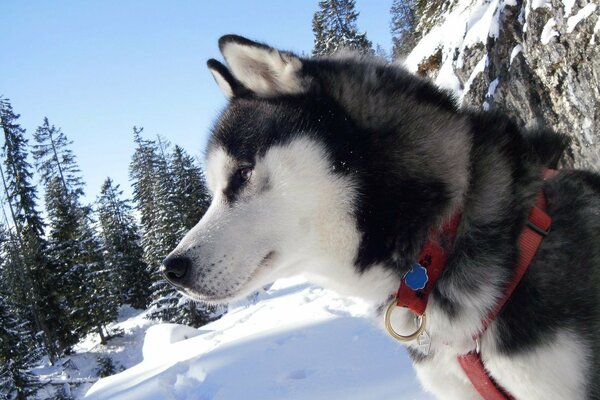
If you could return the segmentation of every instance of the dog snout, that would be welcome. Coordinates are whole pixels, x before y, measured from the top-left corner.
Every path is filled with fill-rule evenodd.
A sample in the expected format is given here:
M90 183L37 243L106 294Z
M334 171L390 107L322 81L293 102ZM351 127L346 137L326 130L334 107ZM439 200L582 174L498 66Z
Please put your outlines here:
M184 286L187 277L189 276L191 268L191 261L188 257L182 256L168 256L163 262L163 267L161 271L166 280L175 286Z

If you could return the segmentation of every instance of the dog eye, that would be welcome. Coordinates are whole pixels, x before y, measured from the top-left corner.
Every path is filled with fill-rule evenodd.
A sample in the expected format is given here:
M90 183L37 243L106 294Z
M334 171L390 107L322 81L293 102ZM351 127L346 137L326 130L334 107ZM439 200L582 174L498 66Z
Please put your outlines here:
M244 167L244 168L239 169L238 173L241 180L244 183L249 181L252 175L252 168L248 167Z

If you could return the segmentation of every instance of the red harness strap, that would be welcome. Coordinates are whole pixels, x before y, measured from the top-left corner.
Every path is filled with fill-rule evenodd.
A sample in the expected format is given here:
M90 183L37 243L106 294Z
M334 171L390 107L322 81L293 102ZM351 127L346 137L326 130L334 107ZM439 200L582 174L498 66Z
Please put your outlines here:
M402 280L397 295L396 305L400 307L406 307L418 316L422 316L425 312L429 295L443 271L448 254L447 250L440 240L440 233L434 233L422 249L418 261ZM519 238L519 254L513 278L505 289L504 295L483 321L481 330L473 339L478 340L502 309L513 293L527 270L537 251L544 237L548 234L551 223L551 218L546 212L546 203L544 194L541 190L537 196L535 203L529 215L527 223ZM487 372L479 353L474 351L458 357L458 362L477 391L485 400L515 400L512 396L499 386ZM451 244L454 240L460 219L460 213L457 213L452 219L445 224L441 230ZM546 170L543 176L545 180L557 174L556 170ZM424 276L424 280L420 275L422 269Z
M482 330L474 337L477 341L502 309L511 296L527 270L537 251L544 237L548 234L551 224L551 218L546 212L546 203L544 194L541 190L537 196L535 204L529 214L528 221L519 238L519 255L513 278L505 289L504 296L496 305L482 323ZM513 400L514 398L495 382L485 368L480 353L474 351L458 357L458 362L479 394L486 400ZM545 177L550 175L545 173Z

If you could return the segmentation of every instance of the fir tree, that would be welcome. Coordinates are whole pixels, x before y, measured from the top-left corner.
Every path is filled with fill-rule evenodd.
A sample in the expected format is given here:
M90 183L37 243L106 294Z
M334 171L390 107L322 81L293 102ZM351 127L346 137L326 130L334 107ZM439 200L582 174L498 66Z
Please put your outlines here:
M18 319L18 314L7 298L0 294L0 398L5 399L25 400L34 396L40 386L39 382L33 374L28 372L40 358L40 354L36 347L35 341L30 334L32 330L28 321Z
M120 277L120 266L115 264L109 265L104 261L104 248L100 239L97 234L97 224L92 217L91 208L85 207L83 217L83 222L80 226L79 235L81 241L78 262L85 267L85 278L87 282L82 284L80 292L82 296L76 304L79 310L86 311L88 315L82 315L80 320L82 321L81 330L82 335L92 331L97 332L101 339L101 343L105 344L111 332L106 331L106 326L117 319L119 308L122 304L117 288L114 284Z
M119 304L116 291L112 289L111 283L114 272L106 267L102 254L101 243L95 231L90 207L82 205L80 199L83 194L83 183L78 165L70 147L71 143L61 130L49 124L47 117L34 135L36 142L33 153L36 165L46 189L45 200L49 224L49 255L58 267L59 290L66 308L69 310L69 320L65 322L73 334L73 344L81 337L95 329L100 335L103 342L105 338L103 328L116 317Z
M174 226L175 218L170 217L173 213L172 203L173 197L170 192L172 188L172 180L168 172L168 165L163 153L155 141L149 140L142 137L143 128L134 127L134 140L136 147L130 166L130 176L132 181L134 201L141 218L143 258L148 267L152 283L152 317L168 321L175 322L177 314L177 293L163 279L159 271L163 259L176 246L178 234L182 227Z
M74 155L70 147L72 143L60 129L50 124L47 117L45 117L42 125L38 128L34 134L35 144L32 152L35 160L37 169L41 176L43 182L49 182L54 178L58 178L64 187L73 192L76 197L83 195L83 182L81 176L81 172L78 166Z
M155 280L157 266L162 259L158 243L157 220L158 204L155 194L155 180L157 157L157 150L155 142L143 138L141 134L143 132L143 128L134 127L134 140L136 147L130 166L130 178L133 189L133 199L137 210L140 216L140 223L142 231L142 244L144 261L148 264L149 270Z
M210 197L207 192L205 180L202 170L197 164L192 157L185 152L182 148L176 145L171 158L172 162L171 168L174 182L173 183L177 191L174 201L175 210L179 214L184 226L185 230L189 230L198 223L206 211L210 204Z
M63 324L66 316L56 296L56 282L53 273L54 267L46 254L47 244L44 238L44 225L37 208L36 202L37 198L35 188L31 182L32 178L31 167L27 159L27 141L25 137L25 130L20 127L17 121L19 116L13 112L12 107L8 101L0 98L0 122L4 137L3 153L5 169L2 173L2 182L19 246L21 271L24 275L24 281L27 286L28 296L23 300L28 302L36 331L41 331L47 354L52 362L71 342L71 333Z
M1 204L4 218L4 223L0 223L0 273L1 277L0 282L0 296L3 294L14 304L20 305L17 309L19 318L33 320L31 315L30 304L28 299L31 295L29 291L30 286L26 280L26 276L23 273L23 266L18 239L13 231L7 228L10 224L6 213L7 204Z
M130 305L135 308L145 309L149 302L150 278L147 265L143 260L143 252L140 241L137 224L132 214L132 208L128 200L122 199L122 193L118 185L114 185L111 179L107 178L102 186L101 192L97 202L97 211L102 239L104 243L105 260L109 268L119 271L118 279L112 283L117 286L121 302Z
M175 190L174 203L173 201L174 208L183 224L184 230L184 234L198 223L208 208L211 200L207 190L204 175L202 170L192 157L188 154L180 147L176 145L171 156L171 170ZM184 311L181 322L193 326L200 326L208 322L213 319L216 313L216 308L207 304L193 302L188 299L184 299ZM178 238L178 242L183 236Z
M142 129L134 128L134 140L137 146L130 165L130 175L134 192L134 201L141 217L143 260L148 264L152 282L152 300L150 316L153 318L196 326L202 325L207 322L211 311L182 296L164 280L159 271L162 261L176 246L188 229L185 224L193 225L200 212L197 208L189 206L183 210L177 209L181 204L180 196L194 203L205 204L205 196L198 191L194 194L187 195L176 183L188 183L188 190L197 187L192 183L194 170L188 166L189 158L181 150L175 153L180 154L178 170L181 174L175 177L171 160L167 152L169 144L160 138L156 141L145 139L141 137ZM201 180L200 175L196 180ZM200 197L194 200L194 196Z
M394 0L390 10L391 20L390 24L393 44L392 56L393 60L406 55L416 46L419 36L416 30L418 19L416 10L417 4L417 0Z
M321 0L319 3L319 10L315 12L312 23L313 31L315 36L313 54L314 56L330 55L341 49L355 50L363 54L373 54L372 44L367 38L365 33L359 33L356 23L359 13L355 11L355 0Z

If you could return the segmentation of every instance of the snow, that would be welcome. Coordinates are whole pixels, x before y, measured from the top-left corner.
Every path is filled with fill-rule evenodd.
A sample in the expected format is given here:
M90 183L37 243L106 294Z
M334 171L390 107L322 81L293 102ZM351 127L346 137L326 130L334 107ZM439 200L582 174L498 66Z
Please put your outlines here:
M600 18L598 18L593 30L594 33L591 38L590 41L591 44L595 44L596 42L596 36L600 36Z
M160 349L163 345L176 343L199 335L200 331L197 329L183 325L165 323L159 325L151 326L146 332L142 350L143 357L145 361L151 360L154 357L163 355L156 349Z
M300 278L277 281L268 291L262 293L255 304L244 304L232 309L220 319L199 329L195 337L189 328L171 324L157 325L148 329L144 346L144 360L131 368L118 374L100 380L85 394L87 400L188 399L311 399L432 399L420 387L404 347L390 338L372 321L364 317L369 313L369 307L358 299L340 297L334 293L309 284Z
M511 65L513 60L518 54L522 52L523 48L524 47L520 44L517 44L513 49L511 52L509 65Z
M573 6L574 6L575 2L575 0L562 0L562 2L564 6L564 17L568 17L571 14Z
M545 7L547 8L551 8L551 0L533 0L531 3L531 8L534 9Z
M483 104L483 108L485 111L489 110L490 104L488 100L492 100L494 97L497 87L499 83L499 78L497 78L490 82L488 89L488 90L486 94L486 99L484 103Z
M452 59L448 58L442 65L438 73L435 83L440 87L444 89L448 89L456 93L461 92L461 85L460 81L454 72Z
M550 18L546 23L542 31L540 39L542 44L544 44L544 45L548 44L551 38L559 35L557 31L554 28L556 24L554 18Z
M158 322L146 319L146 312L134 309L128 306L122 306L117 321L106 327L111 331L121 331L122 334L109 340L106 345L101 345L98 334L91 334L87 336L73 348L74 354L59 360L52 366L45 358L40 365L31 371L38 376L41 382L49 382L53 384L44 386L38 393L36 398L41 399L55 398L55 389L64 384L70 384L70 388L73 398L77 399L82 398L90 386L98 379L96 371L98 369L97 356L110 357L117 369L130 367L142 361L142 349L143 339L147 329Z
M477 43L485 43L488 36L497 37L499 28L498 19L498 0L492 0L491 2L480 4L472 9L469 20L467 21L466 34L462 45L466 47L471 46Z
M584 19L589 17L596 9L598 5L589 2L586 6L579 10L577 14L568 18L567 23L567 33L572 33L578 23Z

